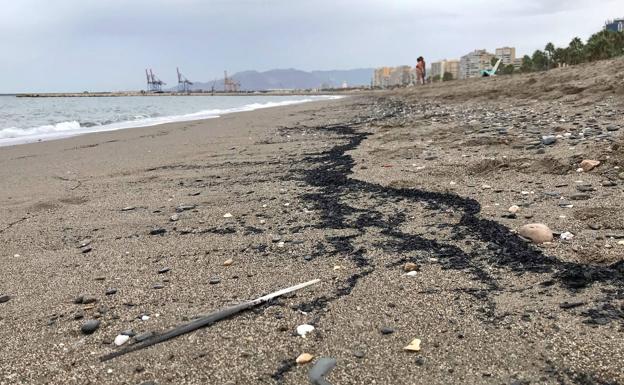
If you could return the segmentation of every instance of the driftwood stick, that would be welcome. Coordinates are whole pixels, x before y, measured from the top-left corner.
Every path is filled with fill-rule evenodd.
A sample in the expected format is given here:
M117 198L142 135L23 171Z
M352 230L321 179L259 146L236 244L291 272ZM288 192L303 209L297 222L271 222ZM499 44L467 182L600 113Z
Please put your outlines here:
M100 357L100 361L104 362L117 357L172 339L179 336L213 324L245 310L258 306L282 295L296 291L319 282L319 278L304 283L280 290L256 299L236 305L214 312L188 323L173 328L146 340L129 346Z

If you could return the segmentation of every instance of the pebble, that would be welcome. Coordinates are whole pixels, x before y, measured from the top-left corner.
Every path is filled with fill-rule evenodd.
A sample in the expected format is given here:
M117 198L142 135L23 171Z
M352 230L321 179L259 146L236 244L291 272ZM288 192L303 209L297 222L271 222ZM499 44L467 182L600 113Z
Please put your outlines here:
M508 211L513 214L516 214L519 210L520 212L520 207L516 205L513 205L509 207Z
M110 288L106 290L105 295L113 295L117 293L117 289L115 288Z
M421 350L421 340L417 338L415 339L413 339L408 345L403 348L404 350L409 351L417 352Z
M122 334L119 335L114 338L114 343L116 346L120 346L126 343L130 338L130 336Z
M362 351L356 351L353 353L356 358L361 358L365 357L365 353Z
M169 221L175 222L179 220L179 215L177 214L173 214L169 219L171 220Z
M570 200L585 200L590 199L591 196L589 194L583 193L575 193L570 196Z
M547 145L552 145L556 143L557 139L555 136L550 135L548 136L542 136L542 144Z
M81 327L81 332L84 334L91 334L95 332L99 327L100 325L100 321L98 320L87 320Z
M162 228L155 228L151 230L150 231L149 235L161 235L166 233L166 229Z
M122 207L121 211L130 211L135 209L135 207L133 206L128 206L123 208Z
M84 254L88 253L92 251L92 247L90 246L86 246L81 249L81 252Z
M314 356L308 353L301 353L296 359L296 363L299 364L304 364L308 363L313 360Z
M312 385L329 385L329 384L324 377L335 367L337 362L335 358L321 357L311 369L308 373L308 379Z
M172 269L169 267L165 267L158 270L158 274L163 274L168 272Z
M220 283L221 281L221 279L217 277L214 277L209 280L209 284L213 285L216 284Z
M417 271L411 271L407 273L404 275L411 277L413 277L417 275Z
M395 331L394 329L387 327L382 327L380 330L381 334L386 335L388 335L394 333Z
M581 169L585 172L589 172L590 171L599 165L600 165L601 162L597 160L584 159L580 164Z
M304 324L297 326L296 331L297 334L303 337L307 336L305 335L311 332L315 329L314 326L307 324Z
M227 213L222 216L225 218L231 218L233 215L231 213Z
M228 259L223 262L223 266L229 266L233 264L233 259Z
M160 283L157 283L153 285L152 288L155 289L163 289L165 286L164 285Z
M566 232L560 234L560 239L563 240L567 241L568 240L572 240L574 238L574 234L571 233L566 231Z
M175 210L179 213L184 211L191 210L196 208L196 205L192 204L183 204L178 206L177 206Z
M545 224L537 223L523 225L517 232L523 237L531 240L535 243L539 243L550 242L553 240L553 235L551 230Z
M8 295L0 295L0 303L5 303L9 301L10 300L10 296Z
M418 270L418 265L415 263L411 262L407 262L407 264L406 262L403 268L405 270L403 271L410 272Z

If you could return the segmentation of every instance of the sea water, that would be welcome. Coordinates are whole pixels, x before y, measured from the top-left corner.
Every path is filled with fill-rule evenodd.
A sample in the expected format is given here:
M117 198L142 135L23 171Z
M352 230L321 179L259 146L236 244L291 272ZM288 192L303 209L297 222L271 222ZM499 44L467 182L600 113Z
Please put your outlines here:
M283 96L252 95L248 96L138 96L116 97L72 97L20 98L13 96L0 96L0 146L10 145L62 138L92 132L107 131L149 126L165 123L214 118L230 113L323 100L339 98L339 96Z

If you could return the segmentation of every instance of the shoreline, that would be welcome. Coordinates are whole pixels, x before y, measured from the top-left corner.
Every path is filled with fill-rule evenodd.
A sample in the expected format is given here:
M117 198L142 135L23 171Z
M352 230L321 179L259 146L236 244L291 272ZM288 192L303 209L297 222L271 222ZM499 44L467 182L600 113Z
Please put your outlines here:
M269 108L273 108L301 104L344 99L348 97L344 95L332 95L320 94L318 95L306 95L313 97L324 97L321 99L307 99L277 102L276 105L269 101L252 108L248 105L224 109L214 115L196 117L199 112L191 113L180 115L174 115L148 118L139 120L122 121L100 126L96 125L87 127L82 127L69 131L58 131L51 134L42 134L12 138L6 138L0 139L0 148L12 146L16 146L31 143L37 143L54 140L58 140L83 135L100 132L105 132L156 126L164 124L185 122L189 122L219 118L226 115L242 112L246 112ZM79 123L72 120L72 122L63 122L53 125ZM294 96L307 96L305 95L291 95Z

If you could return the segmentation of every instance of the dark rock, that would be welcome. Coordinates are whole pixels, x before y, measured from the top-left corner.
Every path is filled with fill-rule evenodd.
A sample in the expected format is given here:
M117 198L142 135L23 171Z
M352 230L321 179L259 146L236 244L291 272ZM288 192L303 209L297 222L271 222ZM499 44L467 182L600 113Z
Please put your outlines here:
M158 274L163 274L168 272L172 269L169 267L165 267L158 270Z
M98 329L100 325L100 321L98 320L89 320L84 323L81 327L81 332L84 334L91 334L93 333Z
M220 283L221 279L217 277L214 277L210 279L209 284L216 284Z
M136 333L132 330L131 329L123 331L119 334L123 335L127 335L126 336L132 337L136 336Z
M156 228L151 230L150 231L149 235L162 235L166 233L166 229L162 228Z
M570 200L586 200L591 198L592 197L588 194L582 193L575 193L570 196Z
M380 330L380 332L384 335L386 335L394 333L395 330L391 328L387 327L382 327Z
M153 285L152 288L155 289L163 289L165 286L164 285L160 283L157 283Z
M9 301L10 300L10 296L8 295L0 295L0 303L4 303Z
M106 290L105 294L108 295L113 295L117 293L117 289L115 288L110 288Z
M92 247L90 246L86 246L81 249L81 252L84 254L88 253L92 251Z
M575 308L581 306L585 304L585 302L580 301L574 302L570 302L564 301L564 302L560 304L560 308L564 309L568 309Z

